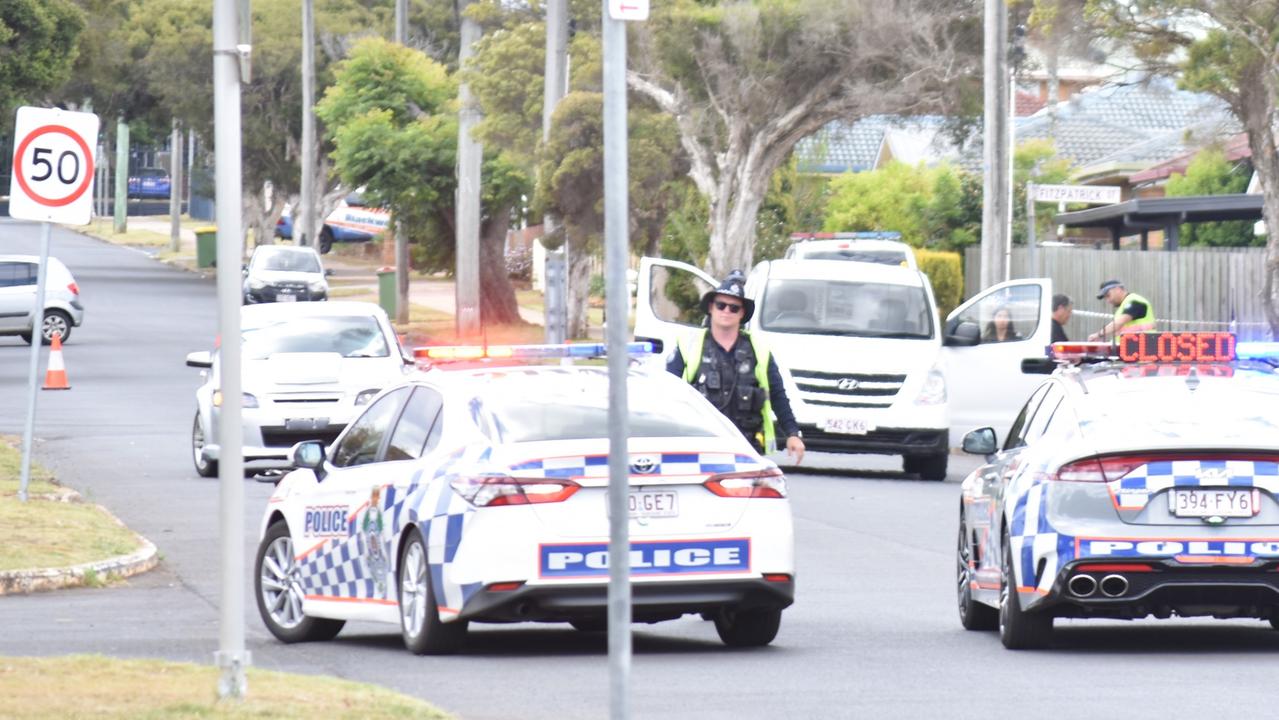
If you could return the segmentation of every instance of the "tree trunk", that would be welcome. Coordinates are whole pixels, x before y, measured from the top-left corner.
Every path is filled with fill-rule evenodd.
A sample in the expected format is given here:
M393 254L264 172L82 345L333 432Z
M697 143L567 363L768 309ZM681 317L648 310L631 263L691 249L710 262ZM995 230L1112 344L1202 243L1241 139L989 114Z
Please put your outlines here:
M489 219L482 224L480 242L480 298L481 322L485 325L502 325L522 323L514 290L506 270L505 242L509 227L510 208L501 208L491 214Z
M589 243L586 238L580 238L578 232L568 232L569 247L568 276L568 291L566 300L567 320L566 337L571 340L587 338L589 326L587 312L589 302L590 260Z
M710 218L710 248L706 270L717 279L723 279L731 270L738 269L748 273L751 269L757 229L757 215L765 196L767 183L749 182L738 182L731 171L720 176ZM767 179L773 169L743 164L739 172L744 176L762 174Z
M1266 223L1268 237L1264 265L1263 306L1273 337L1279 337L1279 243L1279 160L1276 156L1276 147L1274 129L1270 119L1279 103L1279 73L1262 64L1243 75L1246 81L1244 87L1263 87L1264 92L1240 92L1233 108L1246 130L1255 171L1260 175L1263 200L1263 218Z

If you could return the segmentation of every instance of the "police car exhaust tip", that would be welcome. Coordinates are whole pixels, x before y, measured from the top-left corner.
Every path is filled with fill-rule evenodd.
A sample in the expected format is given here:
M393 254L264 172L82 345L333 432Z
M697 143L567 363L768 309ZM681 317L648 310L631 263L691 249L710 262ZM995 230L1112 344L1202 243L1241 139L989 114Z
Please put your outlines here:
M1081 574L1073 577L1069 580L1068 587L1071 593L1078 597L1088 597L1094 594L1097 589L1097 582L1092 576Z
M1100 587L1102 593L1108 597L1114 598L1126 594L1129 588L1129 582L1124 576L1111 574L1106 576L1101 580Z

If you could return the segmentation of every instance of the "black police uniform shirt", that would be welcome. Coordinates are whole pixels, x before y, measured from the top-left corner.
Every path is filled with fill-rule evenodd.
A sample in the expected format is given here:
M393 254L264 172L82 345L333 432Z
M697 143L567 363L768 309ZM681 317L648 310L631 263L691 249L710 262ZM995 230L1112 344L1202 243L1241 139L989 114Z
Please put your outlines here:
M1053 318L1052 323L1051 335L1050 342L1054 343L1061 342L1068 342L1068 338L1061 323L1060 323Z
M799 427L785 391L781 374L774 355L770 352L767 373L770 388L769 397L773 411L785 437L799 434ZM732 361L738 345L742 343L750 344L750 339L745 332L739 333L737 341L733 347L726 350L716 342L707 329L703 347L713 347L715 352L720 355L720 359ZM686 363L678 346L667 365L668 372L682 378Z

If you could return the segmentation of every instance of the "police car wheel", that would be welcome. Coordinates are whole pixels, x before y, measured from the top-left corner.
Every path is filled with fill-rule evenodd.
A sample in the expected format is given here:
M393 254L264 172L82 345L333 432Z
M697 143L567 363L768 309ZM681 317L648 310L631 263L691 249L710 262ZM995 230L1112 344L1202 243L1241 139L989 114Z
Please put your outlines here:
M1011 547L1007 534L1004 538L1004 560L1001 576L999 619L1000 639L1005 648L1014 650L1046 648L1051 642L1053 627L1053 618L1050 614L1026 612L1020 608L1019 594L1016 589Z
M780 624L782 609L743 609L727 607L720 610L715 619L715 628L720 638L726 645L736 647L754 647L767 645L776 637Z
M332 233L327 227L322 230L320 235L319 252L322 254L326 254L330 252L334 241Z
M194 419L192 433L192 444L193 462L198 475L202 477L213 477L218 475L218 461L206 458L203 451L206 443L206 436L198 410Z
M948 455L942 454L938 455L922 456L915 458L915 472L918 472L922 479L934 481L945 481L948 467Z
M300 570L287 524L281 520L270 526L258 549L255 570L255 593L260 614L269 631L282 642L291 643L329 640L336 636L344 626L346 621L308 617L302 613L302 603L305 592L301 584Z
M431 581L426 546L418 529L412 528L399 561L398 588L402 634L406 647L416 655L452 654L461 650L466 638L467 623L464 619L445 624L439 619L438 607Z
M986 631L999 629L999 615L996 609L977 601L973 598L971 585L974 577L970 564L972 558L971 547L965 522L961 513L957 551L957 595L958 607L961 624L968 631Z
M1269 621L1273 629L1279 630L1279 617L1272 616Z

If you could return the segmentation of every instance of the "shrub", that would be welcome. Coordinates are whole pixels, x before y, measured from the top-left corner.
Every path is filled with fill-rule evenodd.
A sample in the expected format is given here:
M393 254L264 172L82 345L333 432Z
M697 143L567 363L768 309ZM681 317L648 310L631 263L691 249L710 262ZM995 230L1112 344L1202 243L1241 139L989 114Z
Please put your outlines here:
M532 274L533 255L531 246L514 245L505 253L505 261L508 277L512 279L526 281L531 280Z
M939 310L939 321L944 321L947 315L961 302L963 294L963 277L961 256L958 252L939 251L917 248L914 250L919 268L930 280Z

